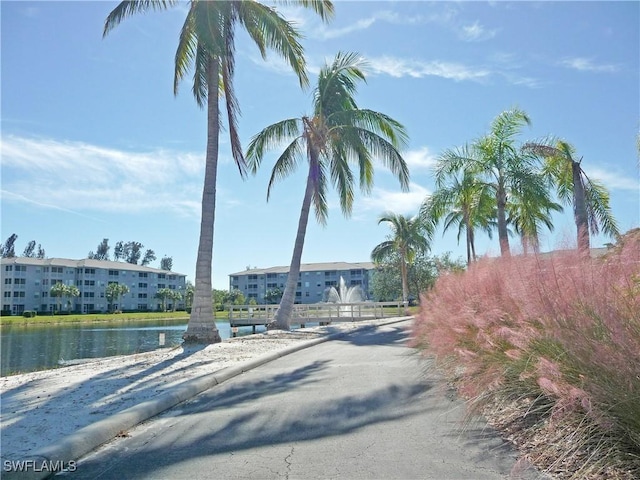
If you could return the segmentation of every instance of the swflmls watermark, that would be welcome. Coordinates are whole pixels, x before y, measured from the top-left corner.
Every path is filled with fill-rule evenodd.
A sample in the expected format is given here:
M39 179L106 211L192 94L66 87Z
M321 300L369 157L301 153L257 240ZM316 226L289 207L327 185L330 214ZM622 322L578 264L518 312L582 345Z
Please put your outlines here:
M3 460L3 470L6 472L49 472L53 473L57 472L66 471L74 472L77 468L76 461L70 461L66 464L61 460L54 461L44 459L46 460Z

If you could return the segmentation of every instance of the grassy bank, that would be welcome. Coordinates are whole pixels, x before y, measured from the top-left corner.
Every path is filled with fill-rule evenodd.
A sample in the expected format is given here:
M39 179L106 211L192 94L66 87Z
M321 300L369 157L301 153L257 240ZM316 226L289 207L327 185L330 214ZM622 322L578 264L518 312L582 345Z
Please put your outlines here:
M482 261L463 274L443 276L424 300L414 328L414 344L435 358L462 396L468 399L471 413L481 413L523 451L528 459L557 478L640 478L640 320L640 234L636 232L603 258L593 259L569 253L552 257L518 257Z
M111 314L107 313L101 314L82 314L60 315L44 315L27 318L20 316L6 316L0 317L0 325L62 324L79 323L108 322L153 321L168 319L181 319L188 320L189 314L184 311L176 312L140 312ZM216 319L224 320L228 318L228 312L216 312Z

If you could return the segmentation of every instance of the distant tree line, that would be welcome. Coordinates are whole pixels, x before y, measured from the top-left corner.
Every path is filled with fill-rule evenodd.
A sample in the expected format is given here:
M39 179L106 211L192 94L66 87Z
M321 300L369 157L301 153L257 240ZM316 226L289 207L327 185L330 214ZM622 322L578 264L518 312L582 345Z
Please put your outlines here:
M157 259L155 252L151 249L144 250L144 246L141 242L133 241L124 242L119 240L114 246L112 259L115 261L124 261L131 264L146 266ZM104 238L98 245L95 251L90 251L87 258L98 260L110 260L110 247L108 238ZM160 262L160 268L163 270L171 271L173 261L171 257L165 255Z
M113 252L113 261L124 261L131 264L146 266L157 259L155 252L150 249L144 250L144 245L136 241L130 241L126 242L120 241L116 243ZM90 251L86 258L98 260L111 260L109 253L111 248L109 244L109 239L105 238L98 245L95 251ZM5 240L0 246L0 254L2 258L10 258L17 257L15 249L15 245L18 235L14 233ZM45 250L35 240L31 240L27 245L20 257L26 257L43 259L46 258ZM170 271L172 270L173 262L172 257L165 255L160 261L160 269Z
M18 237L14 232L0 247L0 253L2 258L12 258L17 256L15 252L15 243ZM36 241L32 240L27 245L22 253L21 257L40 258L41 259L45 258L45 251L40 244L36 245Z

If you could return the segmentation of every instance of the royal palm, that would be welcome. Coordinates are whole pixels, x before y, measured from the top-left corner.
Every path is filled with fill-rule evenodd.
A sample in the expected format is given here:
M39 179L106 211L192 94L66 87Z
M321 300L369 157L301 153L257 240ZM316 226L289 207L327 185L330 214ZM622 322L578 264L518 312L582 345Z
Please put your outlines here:
M276 328L289 329L309 215L312 203L318 223L325 224L328 215L327 190L332 183L338 193L343 214L347 216L351 213L354 197L354 176L351 166L357 166L359 171L358 181L361 189L367 194L372 189L374 170L373 161L376 157L397 176L403 189L408 189L409 175L408 168L399 151L406 142L407 136L403 126L388 116L378 112L358 107L355 100L357 82L365 81L364 62L354 53L339 53L330 65L326 65L321 69L313 97L313 111L311 115L281 121L265 128L253 138L247 151L248 164L253 172L257 171L266 152L282 143L287 145L274 164L268 186L267 199L275 182L284 178L297 169L303 161L307 161L308 171L306 185L287 282L274 323Z
M174 93L177 93L179 83L191 69L194 73L193 92L198 106L207 108L207 140L204 184L202 200L201 221L195 280L195 293L189 322L184 337L185 341L203 343L220 342L220 336L214 321L212 291L212 259L220 121L219 94L224 95L232 155L242 176L246 167L237 129L238 104L234 94L233 82L235 61L234 42L235 29L239 25L245 29L264 57L268 47L282 56L298 76L301 85L308 84L299 32L272 8L252 0L236 1L204 1L191 0L188 5L188 12L180 34L175 58ZM134 14L175 6L180 2L169 1L122 1L107 17L104 28L105 35L124 19ZM330 1L299 0L298 4L312 8L325 20L332 14L333 7Z

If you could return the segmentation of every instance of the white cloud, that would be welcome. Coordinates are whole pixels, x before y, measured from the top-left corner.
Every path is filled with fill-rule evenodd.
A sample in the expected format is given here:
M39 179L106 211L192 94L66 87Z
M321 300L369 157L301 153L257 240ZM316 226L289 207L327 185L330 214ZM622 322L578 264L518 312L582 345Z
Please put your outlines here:
M403 154L403 157L408 165L411 171L418 169L430 169L436 164L437 160L437 156L430 152L428 147L424 146L416 150L411 150Z
M588 177L599 181L605 185L609 190L621 190L640 191L640 178L630 178L629 176L614 172L610 170L605 170L596 168L594 169L590 169L587 173Z
M614 73L619 70L618 66L610 64L597 64L592 60L587 58L579 57L575 57L577 58L566 59L560 62L561 65L570 68L580 71L602 73Z
M491 72L485 69L474 69L460 64L437 61L424 62L424 61L404 59L390 56L385 56L381 57L367 58L370 67L370 71L375 74L386 74L397 78L409 76L415 78L422 78L428 76L435 76L460 81L470 80L471 81L480 81L484 80L490 76Z
M130 152L101 147L81 142L73 142L39 138L26 138L9 135L3 137L1 146L2 158L3 198L10 201L23 201L45 207L73 212L130 212L153 211L175 212L183 215L199 217L204 162L202 154L165 150L161 149L149 152Z
M359 203L362 210L369 211L373 211L380 214L387 211L412 216L418 213L421 204L430 193L427 189L415 183L411 183L409 192L393 191L380 188L374 188L370 196L362 198Z
M487 40L493 38L497 34L497 30L488 30L476 21L473 24L462 27L459 33L460 38L466 41L482 41Z

